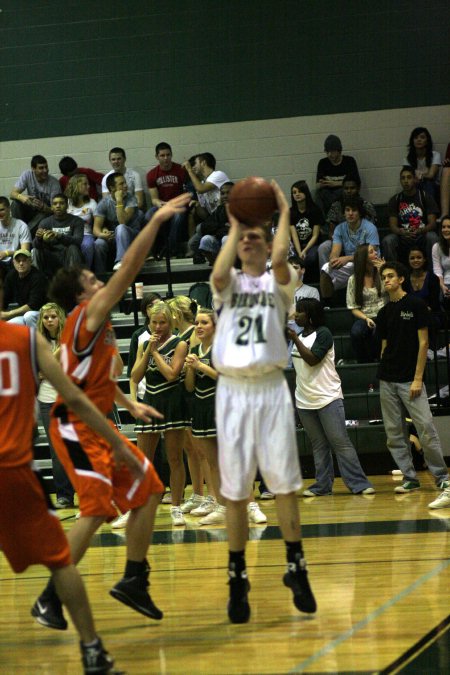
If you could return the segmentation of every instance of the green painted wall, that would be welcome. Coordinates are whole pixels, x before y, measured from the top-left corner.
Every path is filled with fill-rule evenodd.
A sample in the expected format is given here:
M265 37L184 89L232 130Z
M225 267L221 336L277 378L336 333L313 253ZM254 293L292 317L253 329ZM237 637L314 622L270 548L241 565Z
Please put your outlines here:
M130 1L42 1L6 0L0 14L0 139L7 140L283 117L445 104L450 103L448 30L450 15L448 0L408 1L264 0Z

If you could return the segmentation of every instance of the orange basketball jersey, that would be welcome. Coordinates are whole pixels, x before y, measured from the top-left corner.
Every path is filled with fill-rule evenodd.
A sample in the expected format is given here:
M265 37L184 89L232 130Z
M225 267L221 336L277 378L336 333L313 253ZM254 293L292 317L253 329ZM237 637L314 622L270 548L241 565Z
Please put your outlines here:
M30 463L33 458L32 444L33 430L35 423L34 408L38 382L38 375L36 353L35 330L28 327L0 322L0 464L2 468L19 466Z
M110 322L106 320L94 334L86 328L86 314L87 300L76 307L68 317L64 327L61 339L61 363L65 372L83 391L96 406L106 415L112 410L115 396L116 382L116 356L118 352L114 332ZM56 407L62 403L62 399L58 395ZM75 415L69 411L69 419L76 419Z

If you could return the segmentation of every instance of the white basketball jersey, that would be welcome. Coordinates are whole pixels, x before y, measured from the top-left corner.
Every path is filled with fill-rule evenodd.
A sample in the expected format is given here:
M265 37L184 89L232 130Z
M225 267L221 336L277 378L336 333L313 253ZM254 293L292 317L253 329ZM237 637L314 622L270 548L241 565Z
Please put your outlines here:
M219 373L233 377L257 377L277 369L282 369L287 366L288 356L285 329L287 313L292 302L296 280L296 272L291 267L291 280L287 285L281 286L276 283L272 272L266 272L260 276L255 277L233 268L231 272L231 281L229 286L219 293L212 284L214 295L214 306L218 316L218 320L213 345L213 363Z

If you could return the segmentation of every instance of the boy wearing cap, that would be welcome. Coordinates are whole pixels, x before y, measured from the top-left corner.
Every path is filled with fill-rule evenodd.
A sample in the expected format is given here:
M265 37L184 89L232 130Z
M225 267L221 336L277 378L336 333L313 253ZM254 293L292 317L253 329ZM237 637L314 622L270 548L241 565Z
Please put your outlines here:
M16 308L0 312L0 319L16 324L32 327L36 325L40 309L46 300L46 279L39 270L32 266L31 253L25 249L19 249L13 254L13 269L7 273L4 282L4 293L3 306L7 308L11 304L17 305Z
M318 200L320 201L325 217L333 201L341 198L343 181L346 175L350 174L360 181L358 168L355 160L353 157L342 154L342 144L340 138L335 135L330 135L325 139L324 146L324 150L327 156L319 161L317 169L316 182Z

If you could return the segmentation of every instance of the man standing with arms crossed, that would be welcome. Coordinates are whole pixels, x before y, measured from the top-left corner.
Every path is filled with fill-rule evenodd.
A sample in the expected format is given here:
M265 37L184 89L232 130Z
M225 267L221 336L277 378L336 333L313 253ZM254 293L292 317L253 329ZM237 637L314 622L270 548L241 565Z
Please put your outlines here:
M230 232L215 262L211 278L214 294L214 305L219 314L213 350L213 361L219 373L216 400L216 414L222 494L227 500L227 525L229 544L229 575L230 593L228 615L232 623L246 623L250 617L248 594L250 588L246 572L245 549L248 536L247 503L258 467L270 491L275 494L278 519L286 547L288 568L282 582L292 590L295 607L303 612L315 613L316 603L309 585L302 545L296 492L302 485L295 431L294 414L290 393L283 373L288 357L284 330L287 314L291 305L297 276L287 261L290 233L288 204L278 185L273 183L280 214L279 225L272 245L270 241L270 229L264 226L249 227L241 223L229 212ZM272 272L266 272L266 263L271 250ZM237 254L243 269L239 272L233 266Z

